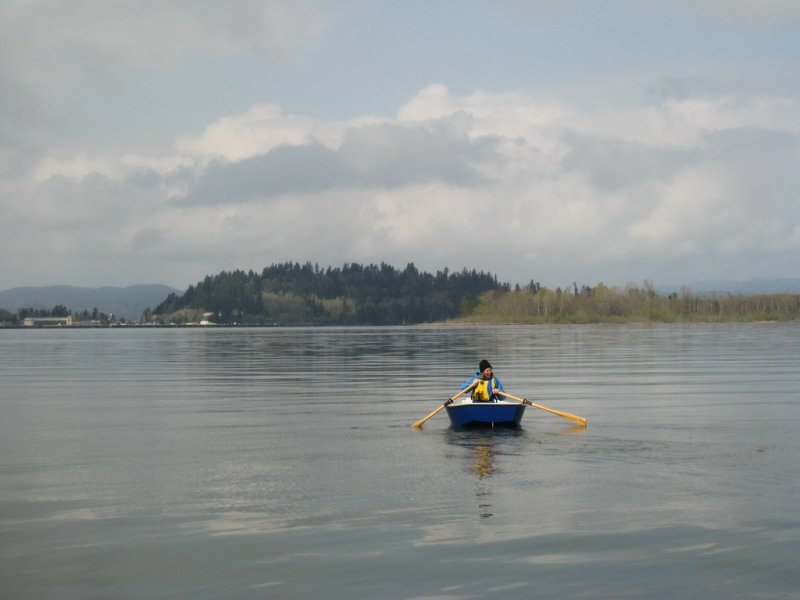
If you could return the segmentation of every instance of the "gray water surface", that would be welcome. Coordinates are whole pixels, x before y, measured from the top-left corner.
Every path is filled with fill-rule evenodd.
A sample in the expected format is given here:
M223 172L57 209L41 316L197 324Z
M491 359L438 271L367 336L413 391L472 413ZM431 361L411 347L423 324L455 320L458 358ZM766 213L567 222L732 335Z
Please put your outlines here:
M800 325L749 325L577 326L424 328L0 330L0 595L4 598L229 598L324 599L635 598L800 598ZM472 374L481 358L488 358L509 392L589 419L587 430L544 411L528 408L521 429L452 430L443 411L418 431L408 426L436 408Z

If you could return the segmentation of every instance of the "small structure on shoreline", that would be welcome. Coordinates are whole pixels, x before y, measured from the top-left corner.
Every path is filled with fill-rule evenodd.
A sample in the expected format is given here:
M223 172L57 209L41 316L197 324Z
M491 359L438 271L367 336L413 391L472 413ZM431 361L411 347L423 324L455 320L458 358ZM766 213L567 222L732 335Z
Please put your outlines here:
M63 317L26 317L23 321L23 326L28 327L71 327L74 325L73 316L67 316Z

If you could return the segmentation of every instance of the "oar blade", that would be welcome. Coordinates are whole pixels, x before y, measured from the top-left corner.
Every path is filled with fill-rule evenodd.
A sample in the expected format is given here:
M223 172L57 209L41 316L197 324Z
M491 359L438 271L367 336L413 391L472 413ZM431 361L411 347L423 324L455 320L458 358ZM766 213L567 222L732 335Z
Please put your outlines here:
M423 424L444 409L447 404L447 402L441 405L425 417L416 422L412 424L411 428L421 428Z
M551 413L586 427L588 423L587 419L570 413L565 412L552 409L527 401L528 404L532 406Z

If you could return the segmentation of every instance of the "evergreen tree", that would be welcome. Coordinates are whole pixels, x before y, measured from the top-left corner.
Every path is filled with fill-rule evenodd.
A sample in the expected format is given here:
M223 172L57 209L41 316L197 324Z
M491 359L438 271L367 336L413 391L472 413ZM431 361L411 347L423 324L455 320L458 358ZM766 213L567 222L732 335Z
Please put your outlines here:
M499 284L495 275L463 269L460 273L451 273L446 269L433 275L419 270L412 262L401 271L386 263L365 265L349 262L340 267L322 269L317 265L286 262L274 264L263 269L261 273L239 271L221 272L187 288L183 295L170 294L152 313L159 315L168 315L186 309L215 312L221 322L339 325L356 324L388 325L421 323L457 317L463 306L474 305L481 293L492 290L510 290L509 284Z

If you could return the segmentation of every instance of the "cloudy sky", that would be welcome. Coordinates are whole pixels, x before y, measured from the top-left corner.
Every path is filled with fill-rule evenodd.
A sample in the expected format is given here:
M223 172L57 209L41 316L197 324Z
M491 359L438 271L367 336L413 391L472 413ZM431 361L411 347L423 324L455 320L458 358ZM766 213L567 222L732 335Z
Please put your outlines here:
M58 284L91 286L163 283L181 288L224 269L260 269L275 262L296 261L336 267L348 262L407 264L426 270L473 268L490 271L511 284L536 280L547 286L653 281L657 286L711 279L741 280L800 276L800 3L795 0L665 0L661 2L569 0L226 0L1 0L0 21L0 288Z

